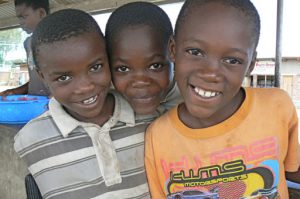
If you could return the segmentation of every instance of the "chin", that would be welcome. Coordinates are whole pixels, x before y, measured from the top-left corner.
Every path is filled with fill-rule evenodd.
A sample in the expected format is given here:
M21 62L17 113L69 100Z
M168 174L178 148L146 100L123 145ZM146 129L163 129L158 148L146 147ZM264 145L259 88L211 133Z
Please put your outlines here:
M204 109L196 108L188 107L187 110L190 115L195 118L202 119L206 119L211 117L214 113L214 112Z
M146 108L148 109L135 108L134 110L136 114L141 115L146 115L153 114L156 110L157 109L152 109Z

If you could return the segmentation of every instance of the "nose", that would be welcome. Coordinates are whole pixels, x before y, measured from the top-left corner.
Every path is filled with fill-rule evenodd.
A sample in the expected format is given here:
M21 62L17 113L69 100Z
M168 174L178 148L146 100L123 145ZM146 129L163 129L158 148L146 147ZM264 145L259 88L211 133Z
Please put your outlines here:
M136 88L140 88L147 87L151 84L151 78L149 78L145 72L141 71L138 72L137 71L133 77L132 82L132 87Z
M74 92L77 94L84 94L92 91L95 87L95 85L91 79L86 76L82 76L82 77L78 79L77 83L74 85L76 86Z
M203 66L199 67L198 74L203 80L209 82L213 82L215 83L219 81L222 68L219 61L210 59L211 60L207 59L209 60L204 61L204 63L200 64Z
M25 23L25 20L23 18L19 18L19 23L22 27Z

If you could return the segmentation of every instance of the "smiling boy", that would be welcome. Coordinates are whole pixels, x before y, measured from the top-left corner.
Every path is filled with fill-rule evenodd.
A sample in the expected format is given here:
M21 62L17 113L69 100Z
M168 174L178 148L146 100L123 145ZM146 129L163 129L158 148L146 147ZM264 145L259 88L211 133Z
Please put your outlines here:
M254 66L256 57L256 48L259 40L260 30L260 19L256 9L250 0L186 0L183 6L176 23L174 40L170 43L170 49L176 72L175 77L184 101L157 120L151 124L146 133L146 167L151 196L155 198L180 198L183 194L196 197L223 199L258 198L281 198L285 199L289 197L285 178L286 174L298 171L299 165L298 120L295 108L289 96L282 90L274 88L266 89L241 87L244 77L251 72Z
M127 100L134 110L136 114L143 115L151 114L158 110L163 111L173 107L182 100L178 89L173 79L173 66L168 49L169 42L173 35L173 30L171 22L167 14L157 5L147 2L133 2L124 5L115 10L110 17L107 23L105 36L112 75L112 79L115 89Z
M144 165L144 133L147 126L154 118L140 119L135 120L134 112L125 99L115 92L110 92L111 78L104 37L97 23L91 15L79 10L68 9L55 12L44 19L35 30L32 37L33 56L40 76L49 88L53 96L49 103L49 111L31 121L16 135L14 147L17 152L26 163L38 186L43 198L56 199L60 198L67 199L98 198L149 198L149 194Z

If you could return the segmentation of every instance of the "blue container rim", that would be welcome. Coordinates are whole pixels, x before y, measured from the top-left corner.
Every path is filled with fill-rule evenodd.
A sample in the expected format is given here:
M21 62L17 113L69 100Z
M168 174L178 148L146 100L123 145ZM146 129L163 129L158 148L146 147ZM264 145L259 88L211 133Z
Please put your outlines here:
M10 95L6 96L7 100L3 101L2 98L4 98L0 96L0 105L3 104L26 104L39 102L44 101L49 101L49 98L47 96L33 95ZM34 98L36 99L22 100L17 100L20 98Z

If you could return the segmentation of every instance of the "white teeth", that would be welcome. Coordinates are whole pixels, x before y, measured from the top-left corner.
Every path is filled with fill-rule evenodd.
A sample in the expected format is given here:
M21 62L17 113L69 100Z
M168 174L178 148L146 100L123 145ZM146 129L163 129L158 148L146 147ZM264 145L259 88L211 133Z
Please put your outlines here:
M93 103L97 100L97 96L93 96L95 97L92 97L88 99L81 101L84 103L82 104L88 105Z
M211 96L211 92L207 91L204 93L205 98L206 97L210 97Z
M201 89L197 89L199 90L198 93L200 96L205 96L205 91Z
M204 98L208 98L217 96L219 93L219 92L210 91L206 91L202 89L195 87L194 90L198 95Z

